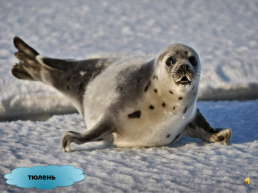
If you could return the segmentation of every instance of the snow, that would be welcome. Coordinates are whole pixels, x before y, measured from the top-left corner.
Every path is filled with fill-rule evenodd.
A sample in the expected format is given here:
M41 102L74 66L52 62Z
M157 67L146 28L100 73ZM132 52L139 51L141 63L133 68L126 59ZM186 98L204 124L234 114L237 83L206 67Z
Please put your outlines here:
M83 170L86 179L66 188L58 187L50 192L71 191L106 192L204 192L255 192L258 188L257 131L258 99L258 4L256 0L214 1L197 0L193 1L154 1L142 0L122 1L108 0L86 1L82 0L72 1L35 1L31 0L17 1L1 0L0 12L0 120L9 120L23 117L32 117L37 114L44 116L45 122L31 121L0 122L0 189L4 192L36 192L41 191L36 189L29 190L7 185L3 176L18 167L30 167L38 165L72 165ZM67 130L84 131L85 124L78 114L55 116L47 120L49 114L60 114L76 112L68 100L55 90L40 83L17 80L10 74L11 67L16 61L12 55L16 51L11 40L17 35L42 54L49 57L80 59L93 55L112 54L156 54L172 43L184 43L194 48L199 55L202 65L202 75L198 100L214 100L219 101L199 101L198 105L205 116L214 127L231 127L233 132L231 145L207 144L197 139L183 138L173 145L164 147L123 149L115 148L98 143L91 143L79 146L73 145L71 154L64 154L60 148L60 140ZM244 181L245 177L251 177L249 186ZM217 100L234 100L229 102ZM253 99L249 101L235 101Z
M258 146L257 118L258 106L258 100L239 102L240 101L198 102L201 111L214 127L227 126L232 128L233 133L231 143L228 147L220 144L211 144L205 143L198 139L188 138L183 138L174 144L168 146L149 148L138 148L126 149L110 147L98 142L79 145L72 144L72 153L63 153L61 150L60 142L64 133L69 130L83 132L85 129L84 121L78 114L54 116L45 122L19 121L11 122L4 122L0 123L0 133L1 137L0 142L1 147L0 151L1 159L0 172L2 176L19 167L31 167L37 165L47 166L48 165L71 165L84 171L85 179L81 182L76 183L69 187L59 187L50 191L52 192L71 191L86 192L136 192L140 191L147 192L174 192L255 192L258 188L258 154L257 150ZM29 190L6 185L4 178L0 178L0 189L17 192L26 192ZM248 186L243 180L249 176L251 182ZM41 190L30 189L30 191L37 192Z

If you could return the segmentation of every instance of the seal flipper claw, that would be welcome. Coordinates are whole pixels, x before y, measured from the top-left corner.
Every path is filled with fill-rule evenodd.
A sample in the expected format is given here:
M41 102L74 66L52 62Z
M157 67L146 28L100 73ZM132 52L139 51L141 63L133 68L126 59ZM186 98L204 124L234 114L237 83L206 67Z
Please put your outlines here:
M232 133L230 128L218 128L214 130L218 132L214 134L213 134L210 139L210 142L220 142L221 144L228 145L230 143L231 135Z

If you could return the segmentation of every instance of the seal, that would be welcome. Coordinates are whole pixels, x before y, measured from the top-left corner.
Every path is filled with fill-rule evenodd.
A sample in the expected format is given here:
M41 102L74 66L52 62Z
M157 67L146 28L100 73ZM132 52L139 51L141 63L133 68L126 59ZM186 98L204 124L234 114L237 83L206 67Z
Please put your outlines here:
M89 142L103 140L111 143L117 147L143 147L162 146L176 142L179 138L185 136L199 138L207 142L220 142L224 144L228 144L231 137L231 130L228 128L212 128L197 107L197 100L198 88L201 71L201 65L198 54L190 47L182 44L174 44L169 46L154 57L132 57L102 58L79 60L56 59L44 57L18 37L14 37L14 45L19 51L13 54L20 62L13 65L12 73L16 78L33 81L39 81L55 88L69 98L75 107L83 117L86 123L87 129L86 133L79 133L72 131L68 131L63 137L61 144L63 151L67 152L71 152L71 143L81 144Z

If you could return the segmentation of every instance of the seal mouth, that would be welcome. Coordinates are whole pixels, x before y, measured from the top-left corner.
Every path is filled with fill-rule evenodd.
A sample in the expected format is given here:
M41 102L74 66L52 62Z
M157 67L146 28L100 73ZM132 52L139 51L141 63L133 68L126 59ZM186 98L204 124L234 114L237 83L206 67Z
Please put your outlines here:
M191 84L191 81L185 76L183 76L178 82L177 80L177 84L185 85L190 84Z

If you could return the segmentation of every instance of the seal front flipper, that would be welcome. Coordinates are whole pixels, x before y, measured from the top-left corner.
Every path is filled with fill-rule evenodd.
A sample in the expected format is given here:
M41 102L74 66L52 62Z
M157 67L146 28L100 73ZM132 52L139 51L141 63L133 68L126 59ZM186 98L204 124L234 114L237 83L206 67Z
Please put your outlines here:
M192 121L192 122L187 125L184 131L184 136L188 137L199 138L207 142L219 142L225 145L228 145L230 141L231 135L231 129L227 128L217 128L215 129L210 126L210 125L198 109L196 113L195 117Z
M111 142L113 137L112 133L115 131L115 121L113 117L109 114L109 116L107 116L103 115L99 122L92 128L87 131L88 132L83 133L79 133L71 131L66 132L62 140L61 145L64 152L71 152L71 142L73 142L77 144L81 144L94 141L102 140Z

